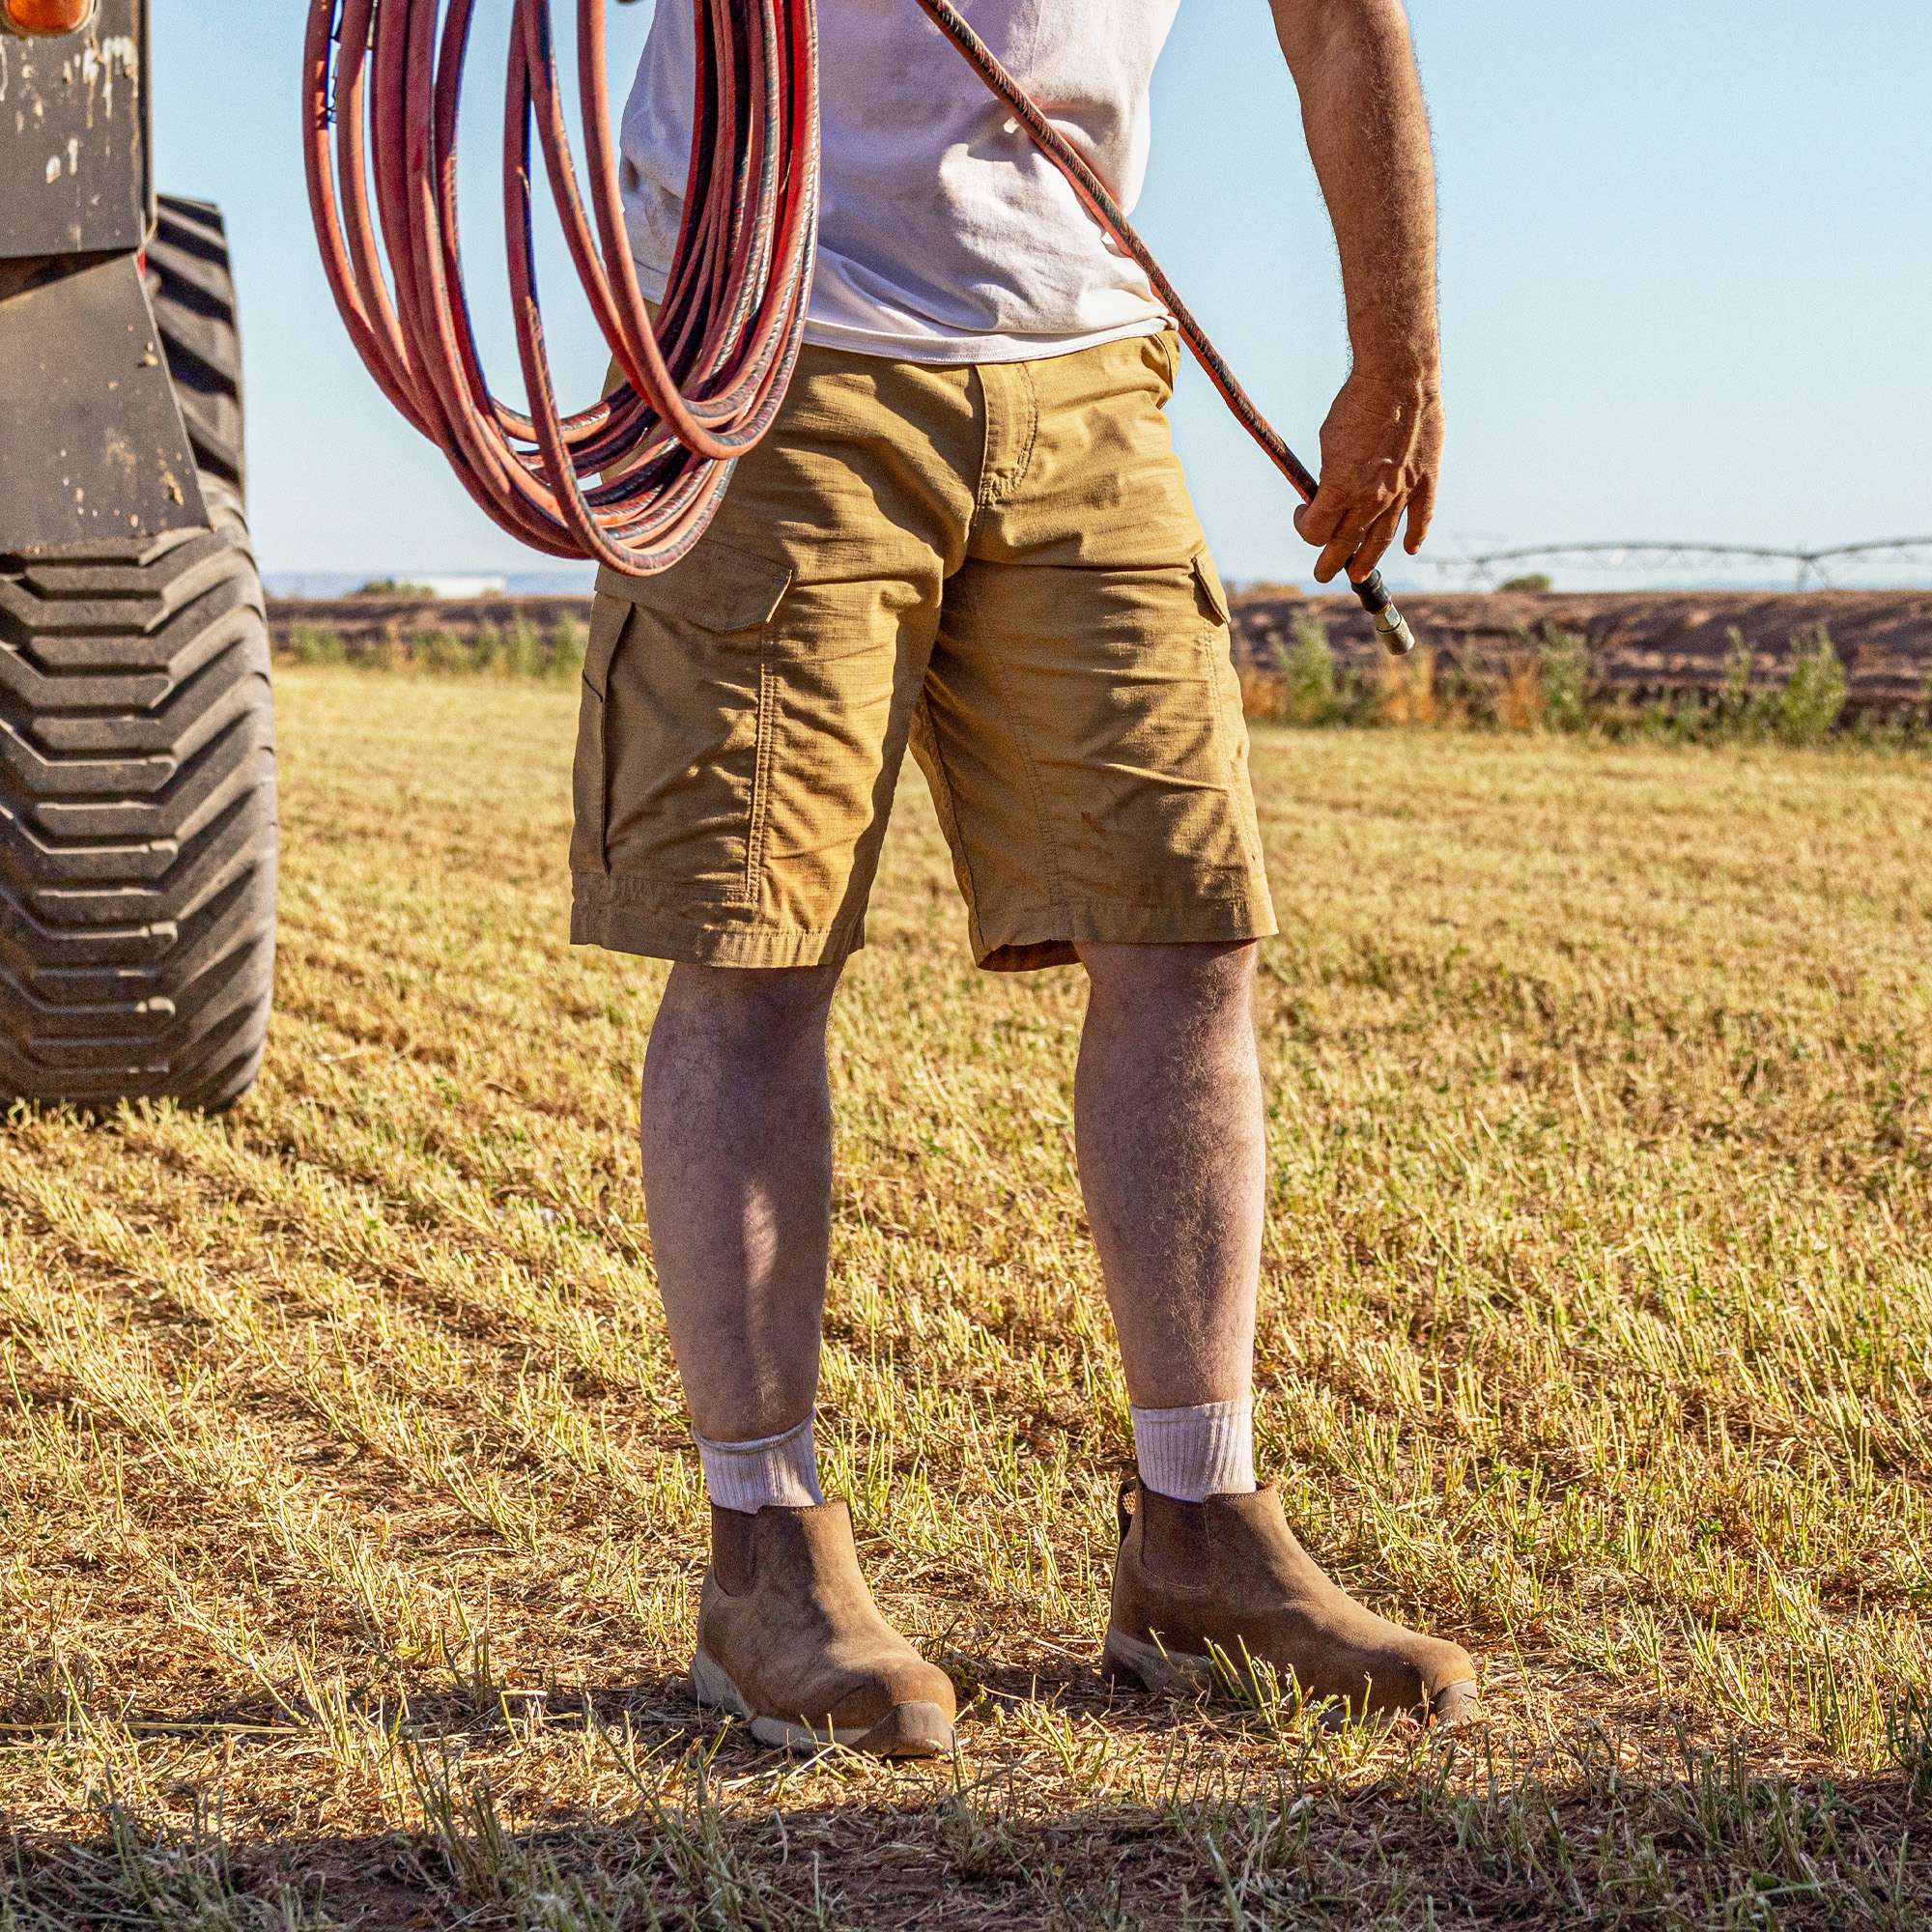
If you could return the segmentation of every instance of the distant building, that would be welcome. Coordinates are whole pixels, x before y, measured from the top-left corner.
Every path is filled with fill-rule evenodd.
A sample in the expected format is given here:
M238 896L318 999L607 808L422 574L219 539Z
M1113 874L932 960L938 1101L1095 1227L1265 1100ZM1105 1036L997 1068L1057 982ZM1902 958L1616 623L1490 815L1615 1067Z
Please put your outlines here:
M507 591L507 579L502 576L472 575L426 576L412 573L408 580L440 601L457 601L504 596Z

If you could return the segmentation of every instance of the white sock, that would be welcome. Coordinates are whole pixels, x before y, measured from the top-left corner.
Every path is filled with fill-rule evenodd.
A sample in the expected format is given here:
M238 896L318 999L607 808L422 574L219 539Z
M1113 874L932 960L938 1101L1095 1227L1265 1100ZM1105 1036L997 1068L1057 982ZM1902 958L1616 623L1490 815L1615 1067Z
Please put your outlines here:
M1251 1394L1238 1400L1162 1408L1130 1408L1139 1476L1146 1488L1174 1500L1198 1503L1213 1495L1254 1492L1253 1399Z
M812 1416L809 1413L803 1422L780 1435L736 1443L712 1441L694 1433L711 1502L720 1507L752 1515L766 1507L792 1508L820 1505L824 1500L817 1476Z

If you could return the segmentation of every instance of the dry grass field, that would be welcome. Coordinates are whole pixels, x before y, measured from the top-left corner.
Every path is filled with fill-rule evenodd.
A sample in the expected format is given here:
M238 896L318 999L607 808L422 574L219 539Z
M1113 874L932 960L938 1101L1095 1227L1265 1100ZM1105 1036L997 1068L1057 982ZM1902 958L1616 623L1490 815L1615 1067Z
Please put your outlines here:
M282 679L286 862L280 1015L263 1086L229 1118L15 1119L0 1151L0 1928L679 1927L1924 1926L1932 1911L1932 774L1922 755L1653 749L1419 731L1262 734L1257 768L1284 926L1262 983L1274 1161L1262 1334L1262 1439L1304 1539L1374 1604L1462 1637L1488 1660L1488 1723L1444 1745L1413 1728L1323 1730L1283 1700L1204 1708L1108 1691L1094 1675L1126 1411L1073 1179L1069 1105L1079 976L977 976L923 789L904 797L871 928L834 1020L841 1163L822 1437L885 1606L957 1676L967 1707L957 1761L917 1768L772 1757L678 1697L701 1557L701 1499L657 1313L632 1144L635 1085L660 970L565 946L562 869L573 695L536 684L306 670Z

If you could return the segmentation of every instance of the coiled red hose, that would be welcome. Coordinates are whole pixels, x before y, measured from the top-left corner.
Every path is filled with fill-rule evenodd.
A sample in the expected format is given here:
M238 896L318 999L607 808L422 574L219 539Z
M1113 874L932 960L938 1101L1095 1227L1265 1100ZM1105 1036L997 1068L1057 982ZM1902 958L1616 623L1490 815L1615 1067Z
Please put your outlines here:
M550 0L515 0L504 113L503 174L514 327L530 411L514 411L488 389L462 274L456 185L458 118L476 0L311 0L305 53L305 170L326 272L353 341L384 395L444 453L478 505L503 529L549 554L590 557L628 574L652 574L678 560L698 538L722 497L733 463L770 428L797 361L815 255L819 172L815 0L695 0L697 99L683 220L655 326L644 303L625 231L605 58L605 0L578 0L579 83L590 191L586 209L559 88ZM1305 500L1317 481L1249 398L1106 187L947 0L916 0L1062 174L1095 219L1140 266L1228 406ZM566 417L558 408L537 298L532 181L533 130L569 251L625 381L593 407ZM1414 642L1378 573L1353 587L1392 650Z
M605 63L604 0L579 0L579 74L590 174L588 210L574 162L558 79L549 0L517 0L505 99L503 173L513 316L530 412L517 412L492 395L482 368L463 281L456 187L459 111L475 1L391 0L312 0L305 51L308 185L326 271L352 339L383 392L445 455L478 505L503 529L552 555L587 556L635 575L668 568L697 540L722 496L732 460L757 442L777 412L797 358L815 253L818 177L815 14L810 0L696 0L698 70L690 193L660 315L654 328L626 242ZM558 408L537 297L532 173L533 128L571 255L625 380L609 397L568 417Z

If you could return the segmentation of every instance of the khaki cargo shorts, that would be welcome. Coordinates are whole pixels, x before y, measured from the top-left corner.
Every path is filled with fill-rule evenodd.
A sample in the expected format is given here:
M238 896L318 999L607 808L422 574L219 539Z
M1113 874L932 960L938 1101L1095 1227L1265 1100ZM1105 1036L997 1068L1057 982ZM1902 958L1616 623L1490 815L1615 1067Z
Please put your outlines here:
M1124 340L1037 361L932 367L809 347L772 434L737 467L715 523L689 555L656 578L601 577L586 661L575 781L573 940L679 961L767 968L832 963L863 944L866 907L907 744L927 779L951 850L979 963L1009 971L1073 961L1078 942L1231 942L1272 934L1224 594L1173 451L1166 415L1179 344L1168 334Z

